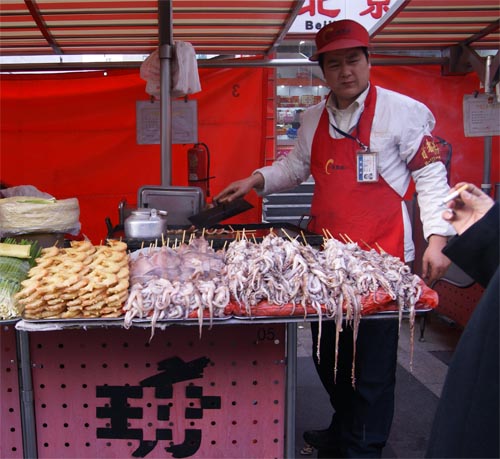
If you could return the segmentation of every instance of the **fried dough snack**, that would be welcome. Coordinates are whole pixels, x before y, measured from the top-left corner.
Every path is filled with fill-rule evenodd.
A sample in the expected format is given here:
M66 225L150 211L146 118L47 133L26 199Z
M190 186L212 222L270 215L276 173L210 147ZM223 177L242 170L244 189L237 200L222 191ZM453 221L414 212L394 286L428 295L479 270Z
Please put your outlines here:
M106 245L95 246L89 241L71 241L71 247L59 249L55 246L43 249L37 263L28 273L28 278L21 283L22 288L16 295L16 299L24 310L23 315L25 319L94 318L118 317L122 315L122 306L128 296L129 274L127 246L124 242L109 239Z

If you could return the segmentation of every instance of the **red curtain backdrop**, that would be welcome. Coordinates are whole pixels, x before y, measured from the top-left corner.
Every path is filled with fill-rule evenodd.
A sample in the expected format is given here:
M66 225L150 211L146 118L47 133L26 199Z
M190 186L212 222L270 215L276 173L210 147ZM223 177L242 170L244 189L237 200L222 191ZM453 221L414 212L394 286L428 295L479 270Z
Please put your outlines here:
M137 190L144 185L160 185L160 145L136 145L136 100L148 100L144 83L137 70L106 71L35 75L2 75L0 82L0 180L11 185L31 184L59 199L77 197L80 201L82 230L95 244L106 237L105 217L109 216L115 225L118 221L117 205L123 197L131 204L136 204ZM198 101L199 141L208 145L211 153L212 196L230 182L243 177L264 163L264 147L267 135L266 128L267 101L273 88L268 83L268 70L255 68L239 69L200 69L202 92L191 97ZM463 179L482 184L484 140L480 138L465 138L463 134L462 97L480 89L476 75L441 77L439 67L391 67L372 67L373 83L410 95L427 104L435 114L437 121L435 133L453 145L451 184ZM191 145L175 145L172 150L172 185L187 186L187 150ZM248 198L257 207L235 218L242 223L261 221L259 199L253 192ZM500 182L499 172L498 137L494 137L493 144L492 183Z
M136 204L138 189L144 185L160 185L160 145L136 145L136 100L149 100L145 90L145 83L135 71L88 72L36 75L2 75L0 89L1 113L1 146L0 179L10 185L31 184L59 199L77 197L80 203L82 232L95 243L99 243L107 234L105 219L108 215L114 224L118 223L118 203L125 197L128 203ZM262 164L264 152L261 138L265 137L264 109L266 101L267 69L200 69L202 92L191 97L198 100L199 133L198 140L208 145L211 155L211 175L216 177L210 185L213 196L230 181L248 174ZM172 154L172 185L181 186L187 185L187 150L191 145L173 145ZM249 198L256 207L242 216L241 221L246 223L260 220L259 202L255 194Z

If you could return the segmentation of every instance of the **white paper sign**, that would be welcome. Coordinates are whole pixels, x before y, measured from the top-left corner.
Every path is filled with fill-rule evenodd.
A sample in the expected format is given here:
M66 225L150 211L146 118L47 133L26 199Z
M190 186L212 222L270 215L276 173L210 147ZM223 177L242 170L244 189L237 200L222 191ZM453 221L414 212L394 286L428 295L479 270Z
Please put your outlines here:
M197 100L173 100L172 105L172 144L189 144L198 142L197 107ZM160 101L136 101L136 134L137 144L160 144L160 127L161 123L160 106Z
M465 95L463 101L464 132L466 137L496 136L500 134L500 104L497 100L495 95L482 93L475 95Z

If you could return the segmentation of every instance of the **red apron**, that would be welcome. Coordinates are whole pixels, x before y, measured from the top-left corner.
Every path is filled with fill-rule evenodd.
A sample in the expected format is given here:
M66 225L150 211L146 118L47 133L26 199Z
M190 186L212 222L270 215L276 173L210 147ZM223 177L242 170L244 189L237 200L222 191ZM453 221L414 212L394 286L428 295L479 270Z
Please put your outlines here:
M404 233L402 209L402 199L385 181L379 174L378 182L360 183L356 181L356 154L360 147L356 141L348 138L334 139L329 134L329 122L327 110L325 106L313 139L311 155L311 172L315 181L315 192L312 200L310 230L321 235L326 228L336 238L343 240L338 233L345 234L362 248L367 249L362 240L375 249L377 243L387 252L404 260ZM376 103L376 88L371 86L365 102L365 107L353 136L358 138L364 145L369 145L370 135Z

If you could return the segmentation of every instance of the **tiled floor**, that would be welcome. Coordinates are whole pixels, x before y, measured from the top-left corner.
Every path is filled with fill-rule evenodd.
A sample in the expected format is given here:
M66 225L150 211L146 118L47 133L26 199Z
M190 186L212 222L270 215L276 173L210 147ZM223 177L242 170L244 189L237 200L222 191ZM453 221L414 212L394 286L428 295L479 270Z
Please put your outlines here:
M411 358L410 324L406 318L401 326L398 354L398 364L395 414L389 440L382 457L391 458L418 458L424 455L434 413L447 372L447 365L462 331L453 324L441 317L431 313L426 322L423 340L419 340L420 336L420 317L415 326L415 337L413 341L413 358ZM310 327L308 323L298 324L297 370L296 446L296 457L301 457L300 450L303 445L302 434L304 430L326 428L329 423L331 412L329 401L316 373L311 356L312 349ZM317 457L315 452L310 457Z

